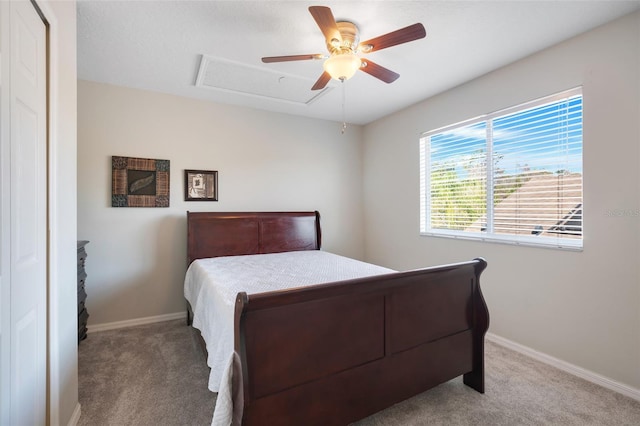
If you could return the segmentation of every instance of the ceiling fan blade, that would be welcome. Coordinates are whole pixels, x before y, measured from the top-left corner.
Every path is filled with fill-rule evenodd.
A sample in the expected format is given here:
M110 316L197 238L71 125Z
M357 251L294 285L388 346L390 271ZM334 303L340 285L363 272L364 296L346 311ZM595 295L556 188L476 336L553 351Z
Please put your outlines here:
M316 82L312 88L310 89L313 90L319 90L324 88L328 83L331 79L331 78L330 74L325 71Z
M265 63L284 62L290 61L309 60L322 59L324 56L321 54L306 54L302 55L295 55L283 56L263 57L261 61Z
M368 59L362 59L362 65L360 69L361 70L381 80L386 83L391 83L397 79L400 75L388 69L376 64L372 62Z
M420 22L407 27L399 29L395 31L370 39L359 44L359 50L364 53L367 53L384 49L389 47L423 38L427 35L424 27Z
M334 17L330 8L323 6L312 6L308 9L328 42L334 39L338 40L338 42L342 42L342 38L339 31Z

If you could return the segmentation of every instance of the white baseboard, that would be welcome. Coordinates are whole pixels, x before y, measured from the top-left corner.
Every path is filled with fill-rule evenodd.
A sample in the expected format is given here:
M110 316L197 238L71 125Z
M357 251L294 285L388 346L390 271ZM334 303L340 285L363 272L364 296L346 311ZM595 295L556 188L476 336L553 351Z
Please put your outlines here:
M80 403L77 403L73 413L68 423L68 426L75 426L78 424L81 414L81 407Z
M100 324L92 325L87 325L87 333L117 329L127 327L142 325L166 321L172 320L183 319L186 321L186 311L181 312L141 318Z
M507 339L488 332L486 335L487 340L515 351L541 362L550 365L563 371L631 398L640 401L640 390L616 381L591 371L585 369L548 355Z

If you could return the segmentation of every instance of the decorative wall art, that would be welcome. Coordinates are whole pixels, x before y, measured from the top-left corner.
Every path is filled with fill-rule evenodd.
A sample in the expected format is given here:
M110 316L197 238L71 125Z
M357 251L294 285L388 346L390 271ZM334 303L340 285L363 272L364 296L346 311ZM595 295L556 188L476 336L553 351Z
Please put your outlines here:
M116 156L112 156L112 207L169 207L170 193L170 161Z
M185 201L218 201L218 186L217 171L193 170L185 170Z

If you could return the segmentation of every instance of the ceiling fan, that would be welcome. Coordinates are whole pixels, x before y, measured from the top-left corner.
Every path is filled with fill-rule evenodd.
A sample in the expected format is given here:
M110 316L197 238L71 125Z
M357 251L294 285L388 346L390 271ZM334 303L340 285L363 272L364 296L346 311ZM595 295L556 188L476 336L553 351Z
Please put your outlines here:
M312 54L266 57L261 58L264 63L320 59L326 59L323 65L324 69L323 73L313 86L312 90L323 89L332 78L343 81L352 77L358 69L363 71L387 83L395 81L400 75L358 55L369 53L422 38L426 36L425 28L420 22L359 43L359 30L354 23L347 21L336 21L329 7L321 6L310 6L309 11L325 37L329 55L319 54Z

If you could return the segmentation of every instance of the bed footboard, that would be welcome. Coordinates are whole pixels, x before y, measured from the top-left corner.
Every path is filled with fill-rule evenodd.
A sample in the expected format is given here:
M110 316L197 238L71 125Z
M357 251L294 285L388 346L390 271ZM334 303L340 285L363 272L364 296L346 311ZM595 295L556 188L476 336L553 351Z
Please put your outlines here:
M484 336L488 328L489 314L480 289L479 278L487 263L481 258L469 262L276 292L251 295L240 293L237 299L235 325L235 350L239 355L242 371L243 425L261 424L268 418L270 424L295 425L343 425L367 416L460 375L464 375L464 383L480 392L484 392Z

